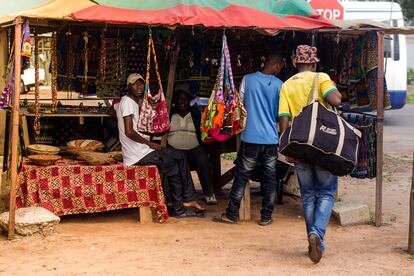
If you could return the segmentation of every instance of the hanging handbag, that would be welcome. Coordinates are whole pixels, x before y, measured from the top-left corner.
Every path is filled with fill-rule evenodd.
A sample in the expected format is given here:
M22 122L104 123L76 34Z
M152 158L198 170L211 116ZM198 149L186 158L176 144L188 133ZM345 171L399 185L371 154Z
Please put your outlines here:
M341 176L350 174L356 166L359 142L361 136L361 132L353 127L340 116L336 109L330 109L326 107L318 101L319 85L319 74L315 74L312 87L307 105L302 110L293 120L291 125L285 130L280 139L280 151L283 155L295 158L305 163L314 164L329 171L334 175Z
M158 66L154 44L151 32L149 34L148 44L147 65L145 86L144 97L140 110L138 121L138 131L148 135L157 136L162 135L169 131L171 127L169 120L169 116L168 107L166 100L164 96L163 89ZM151 58L151 51L154 59L155 69L159 86L158 93L155 95L151 95L149 83L150 78Z
M228 48L226 36L223 35L221 59L220 67L213 90L210 97L209 102L203 113L201 125L201 137L204 142L214 142L212 141L222 142L243 131L246 125L247 112L239 97L234 85L229 49Z

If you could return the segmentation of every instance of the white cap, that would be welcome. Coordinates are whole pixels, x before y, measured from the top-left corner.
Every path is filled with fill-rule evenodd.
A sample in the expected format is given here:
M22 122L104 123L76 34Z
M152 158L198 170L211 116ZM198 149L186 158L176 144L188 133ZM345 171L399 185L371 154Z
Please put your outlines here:
M133 84L138 80L142 80L144 83L145 81L141 74L135 73L133 73L128 76L126 84L129 85L129 84Z

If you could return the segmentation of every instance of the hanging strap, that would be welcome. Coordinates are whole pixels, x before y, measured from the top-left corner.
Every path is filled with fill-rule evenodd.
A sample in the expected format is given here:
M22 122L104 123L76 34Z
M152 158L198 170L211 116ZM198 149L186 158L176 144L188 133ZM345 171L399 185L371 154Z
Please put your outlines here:
M230 81L230 86L232 91L236 90L235 89L231 64L231 60L230 53L227 42L227 39L225 35L223 33L223 45L224 51L225 63L228 74Z
M163 93L163 89L160 75L159 70L154 44L152 35L152 31L150 29L149 34L148 44L147 63L147 68L145 86L145 92L144 97L148 98L149 84L150 77L151 59L151 53L152 51L155 67L155 69L157 77L158 83L160 87L159 93Z
M309 94L308 101L308 105L313 101L314 101L318 100L319 86L319 73L316 73L314 77L313 82L310 93Z

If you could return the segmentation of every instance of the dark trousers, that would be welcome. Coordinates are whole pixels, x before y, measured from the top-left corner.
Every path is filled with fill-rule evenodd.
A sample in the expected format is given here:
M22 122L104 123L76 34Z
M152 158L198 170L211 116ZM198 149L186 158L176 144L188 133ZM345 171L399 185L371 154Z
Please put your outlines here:
M198 146L190 150L180 150L186 155L189 166L191 170L195 170L196 171L202 187L203 193L206 196L210 196L214 194L214 188L210 179L210 173L209 160L208 153L206 148L202 146Z
M236 170L235 177L231 191L228 207L226 210L226 216L234 221L238 218L240 205L245 189L247 183L251 177L255 168L260 164L261 174L261 180L263 196L262 202L261 217L264 220L271 219L275 200L277 183L276 174L276 166L278 151L278 145L268 145L254 144L242 142L238 154L236 162Z
M193 182L191 176L186 156L183 152L170 148L166 148L161 150L151 152L139 161L136 165L156 165L161 173L167 177L170 190L172 197L172 205L173 211L177 216L185 212L183 202L188 202L196 199L196 194Z

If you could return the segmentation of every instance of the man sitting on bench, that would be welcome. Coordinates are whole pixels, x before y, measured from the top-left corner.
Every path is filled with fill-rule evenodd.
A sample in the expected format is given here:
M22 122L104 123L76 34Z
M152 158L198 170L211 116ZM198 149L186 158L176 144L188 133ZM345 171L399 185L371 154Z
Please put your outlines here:
M205 213L205 209L196 201L196 194L186 157L183 153L171 148L163 148L158 144L148 141L139 134L137 129L139 113L144 94L145 83L143 77L139 74L134 73L128 76L127 81L128 90L127 95L123 96L118 104L113 105L117 116L119 134L119 138L122 145L123 162L128 166L135 165L156 165L162 174L167 177L172 196L172 206L170 212L172 216L179 217L204 217Z

